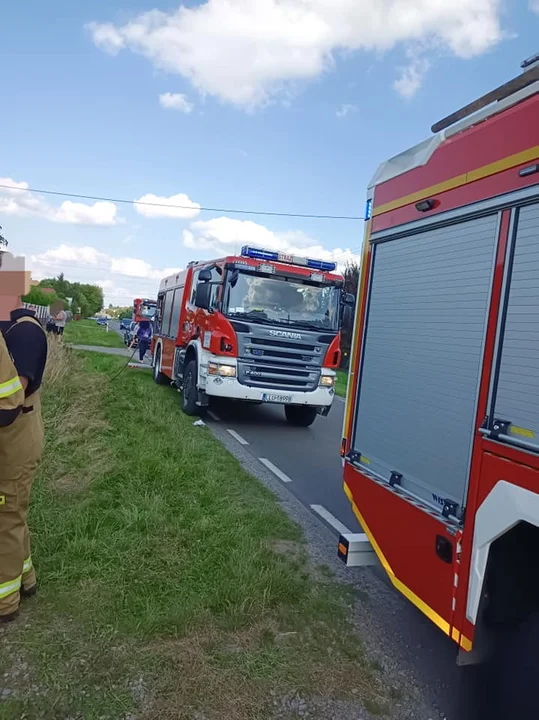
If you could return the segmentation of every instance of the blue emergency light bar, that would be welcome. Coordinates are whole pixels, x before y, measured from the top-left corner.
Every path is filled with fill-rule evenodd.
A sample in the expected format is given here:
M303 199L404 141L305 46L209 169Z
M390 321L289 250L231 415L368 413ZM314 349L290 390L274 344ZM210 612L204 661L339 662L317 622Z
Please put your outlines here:
M242 256L260 260L280 262L290 264L306 267L320 271L333 272L337 267L336 263L327 262L315 259L305 258L284 253L271 251L252 247L245 245L240 252Z

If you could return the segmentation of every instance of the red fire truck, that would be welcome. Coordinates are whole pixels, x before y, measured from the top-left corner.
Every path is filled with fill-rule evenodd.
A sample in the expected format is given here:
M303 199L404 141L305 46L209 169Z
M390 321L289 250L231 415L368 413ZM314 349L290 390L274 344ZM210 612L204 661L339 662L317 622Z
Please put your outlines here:
M479 663L497 635L494 629L523 621L539 607L539 367L539 55L523 63L522 74L435 125L430 138L380 166L368 190L365 240L341 453L344 459L344 488L364 533L339 538L339 556L349 565L369 564L375 556L397 589L459 645L459 664Z
M133 321L137 323L144 321L153 321L157 307L157 301L145 298L138 298L134 300L133 307Z
M318 414L327 415L333 402L336 371L340 362L340 323L351 319L354 296L345 293L343 277L335 272L336 264L245 246L239 256L230 256L216 260L190 263L186 270L163 279L160 286L153 344L154 381L172 383L183 390L183 411L189 415L203 414L212 396L248 402L282 404L289 423L306 427L312 424Z

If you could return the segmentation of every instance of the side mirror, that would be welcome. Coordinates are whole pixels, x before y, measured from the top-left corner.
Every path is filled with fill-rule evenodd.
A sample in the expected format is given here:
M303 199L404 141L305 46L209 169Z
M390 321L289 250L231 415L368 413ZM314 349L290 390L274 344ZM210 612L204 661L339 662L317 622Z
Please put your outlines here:
M356 305L355 304L356 299L354 294L348 293L344 293L342 301L344 305L352 308Z
M199 282L197 285L195 297L195 305L196 307L208 310L210 309L210 303L212 287L208 282Z
M198 278L199 282L203 283L207 283L211 281L212 279L212 273L210 269L205 268L200 271L199 274Z
M343 329L351 329L353 324L353 311L351 305L345 304L342 310L342 325Z

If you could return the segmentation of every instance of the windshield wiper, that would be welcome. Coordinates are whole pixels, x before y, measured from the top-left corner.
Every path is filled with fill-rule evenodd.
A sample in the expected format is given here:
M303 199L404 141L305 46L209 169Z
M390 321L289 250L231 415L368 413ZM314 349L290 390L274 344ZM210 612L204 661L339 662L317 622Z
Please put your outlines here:
M241 313L236 312L232 313L227 313L227 317L236 318L250 320L262 324L268 324L272 325L276 324L275 321L268 319L267 314L254 311L255 312Z
M313 330L318 331L324 330L328 330L333 329L322 325L315 322L311 322L303 320L290 319L292 320L281 320L279 324L285 324L291 326L295 326Z

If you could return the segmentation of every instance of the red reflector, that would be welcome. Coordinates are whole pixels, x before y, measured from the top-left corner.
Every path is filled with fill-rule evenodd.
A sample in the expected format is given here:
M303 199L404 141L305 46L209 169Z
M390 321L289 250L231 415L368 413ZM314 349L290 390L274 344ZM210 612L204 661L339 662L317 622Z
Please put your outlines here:
M341 442L340 455L342 457L344 457L346 452L346 438L343 438Z

